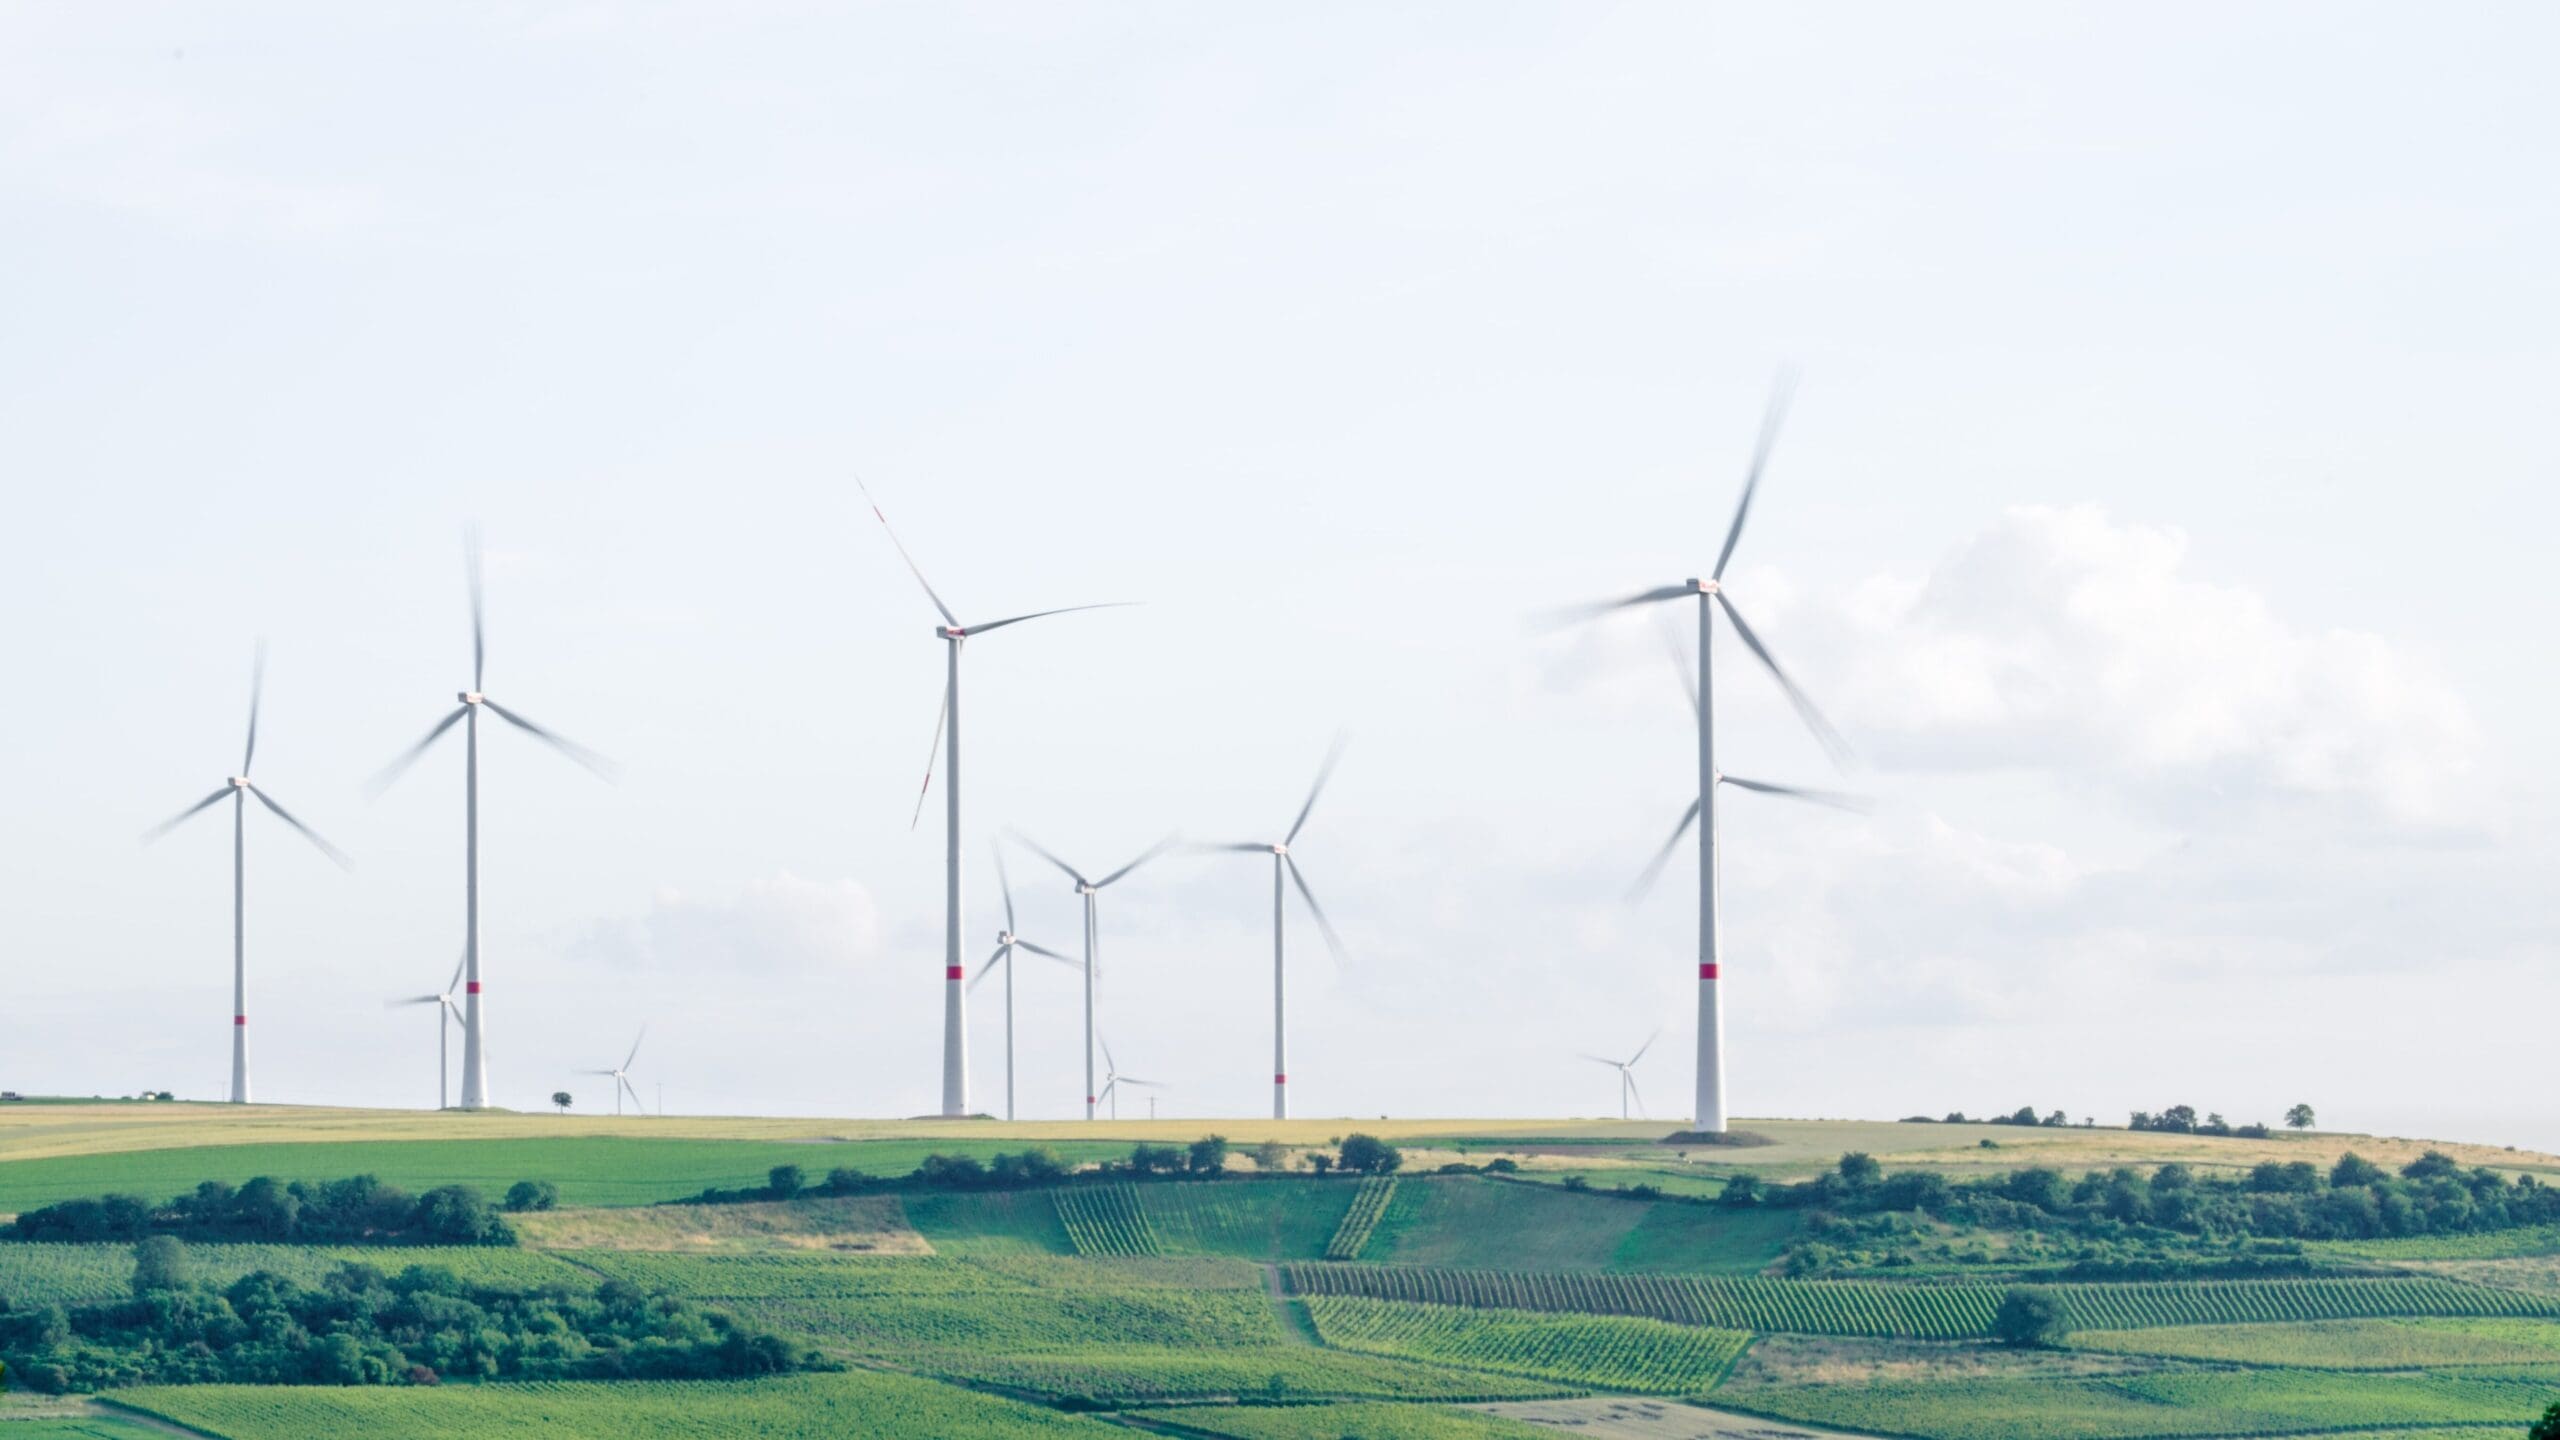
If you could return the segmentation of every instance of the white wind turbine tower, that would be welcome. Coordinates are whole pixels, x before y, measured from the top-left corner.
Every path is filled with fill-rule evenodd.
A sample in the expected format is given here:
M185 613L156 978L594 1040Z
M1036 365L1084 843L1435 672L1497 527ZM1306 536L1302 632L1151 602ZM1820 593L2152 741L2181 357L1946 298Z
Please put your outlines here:
M1076 962L1063 954L1023 939L1016 932L1015 911L1001 849L999 845L995 850L995 859L1004 906L1005 922L994 953L968 985L973 990L1000 964L1005 970L1005 1011L1006 1121L1015 1120L1014 1014L1014 953L1018 948L1076 969Z
M944 1025L942 1115L961 1118L969 1113L967 1078L964 965L962 951L961 766L960 655L966 639L992 630L1046 616L1133 603L1110 602L1043 610L964 627L941 600L887 522L875 501L871 506L895 548L944 622L933 634L946 645L946 686L936 729L936 750L948 741L944 759L946 774L946 943L944 961ZM933 757L929 751L928 767L917 805L918 818L932 777ZM857 480L868 500L868 487Z
M1204 847L1215 852L1267 854L1272 858L1272 932L1274 945L1273 1118L1288 1118L1287 1083L1284 882L1294 883L1337 957L1344 952L1340 941L1304 879L1290 850L1339 760L1344 741L1337 737L1323 762L1314 783L1293 824L1280 842L1245 842Z
M448 1066L450 1049L449 1032L451 1023L460 1013L454 997L461 986L468 956L457 960L457 967L441 993L397 998L385 1003L395 1008L432 1004L439 1007L439 1111L449 1108Z
M1700 1132L1724 1133L1728 1120L1724 1085L1720 994L1720 936L1717 903L1718 858L1717 789L1722 785L1857 809L1864 804L1852 797L1729 776L1717 769L1715 760L1712 649L1714 611L1721 608L1741 642L1777 682L1800 717L1837 763L1846 753L1845 742L1779 664L1739 612L1722 583L1787 408L1792 385L1783 375L1768 404L1740 501L1711 574L1585 608L1578 612L1584 619L1627 608L1694 598L1697 603L1696 674L1689 679L1698 735L1698 795L1638 884L1639 892L1657 874L1690 826L1703 820L1699 857L1697 1053L1693 1123Z
M608 1069L594 1069L577 1072L586 1075L609 1077L615 1082L616 1116L623 1115L622 1104L625 1093L629 1095L634 1112L643 1115L648 1114L629 1078L629 1072L646 1033L645 1023L637 1036L626 1059L620 1066Z
M612 768L602 757L498 704L482 691L485 662L481 556L477 533L470 534L467 544L473 651L472 688L457 694L458 706L374 778L371 787L377 795L397 779L446 732L461 722L466 734L465 832L466 928L465 944L464 1057L459 1108L471 1112L488 1107L487 1053L480 939L478 871L478 734L480 714L484 709L564 754L600 777L611 778Z
M253 665L253 684L243 761L240 771L209 795L143 836L146 846L191 817L229 798L234 804L234 1003L232 1009L232 1071L229 1098L232 1103L250 1103L251 1091L248 1065L245 966L245 804L252 796L344 869L350 867L350 860L248 779L256 744L264 664L264 644L259 645Z
M1623 1061L1586 1053L1583 1058L1616 1069L1619 1078L1622 1120L1630 1119L1629 1100L1632 1095L1636 1114L1641 1114L1643 1109L1640 1091L1636 1086L1632 1070L1659 1037L1659 1029L1634 1054Z
M1017 839L1070 877L1083 904L1084 976L1085 1119L1094 1120L1103 1091L1096 1086L1095 1057L1097 1034L1095 1024L1095 983L1098 971L1098 893L1154 858L1175 843L1170 836L1125 865L1097 880L1091 880L1072 866L1019 832L1012 832Z
M1100 1096L1110 1102L1109 1117L1116 1122L1116 1091L1123 1084L1153 1089L1170 1088L1163 1083L1120 1074L1116 1069L1116 1062L1111 1059L1106 1039L1102 1045L1106 1069L1106 1077Z

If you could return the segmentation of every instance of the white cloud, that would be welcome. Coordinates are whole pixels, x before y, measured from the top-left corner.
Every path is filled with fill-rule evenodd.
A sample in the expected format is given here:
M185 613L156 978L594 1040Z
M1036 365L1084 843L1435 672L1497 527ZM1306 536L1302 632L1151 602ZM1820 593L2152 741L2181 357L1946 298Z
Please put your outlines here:
M2472 765L2479 738L2465 702L2422 662L2378 634L2293 625L2253 591L2188 574L2186 537L2178 530L2120 523L2086 506L2014 508L1915 582L1887 576L1866 581L1828 612L1790 615L1785 633L1827 652L1824 697L1880 766L1918 770L2045 769L2119 787L2154 812L2188 812L2195 803L2312 798L2349 802L2389 821L2443 823L2458 818L2453 785Z
M876 902L868 888L850 878L820 883L785 873L751 882L732 897L706 898L670 888L657 893L646 915L597 923L569 949L580 958L626 968L677 968L701 974L846 972L880 954L880 925Z

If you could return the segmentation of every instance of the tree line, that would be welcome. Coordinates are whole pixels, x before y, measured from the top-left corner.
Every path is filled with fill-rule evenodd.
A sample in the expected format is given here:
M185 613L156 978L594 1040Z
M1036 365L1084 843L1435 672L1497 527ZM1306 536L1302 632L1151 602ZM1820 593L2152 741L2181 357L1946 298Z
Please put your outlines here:
M444 1185L414 1196L369 1174L339 1180L282 1182L262 1176L236 1187L218 1180L203 1181L189 1192L162 1203L122 1194L68 1200L23 1212L9 1225L8 1235L17 1240L92 1242L137 1240L156 1234L208 1242L216 1241L331 1244L514 1245L516 1232L473 1186ZM511 1195L557 1196L545 1182L524 1182Z
M391 1276L371 1266L346 1262L312 1286L260 1270L219 1289L195 1281L183 1241L157 1234L138 1243L131 1298L96 1304L0 1308L0 1360L11 1378L49 1394L141 1384L375 1385L435 1384L444 1379L693 1379L750 1376L821 1366L824 1362L726 1314L613 1280L586 1292L562 1285L517 1289L467 1284L445 1267L412 1265Z

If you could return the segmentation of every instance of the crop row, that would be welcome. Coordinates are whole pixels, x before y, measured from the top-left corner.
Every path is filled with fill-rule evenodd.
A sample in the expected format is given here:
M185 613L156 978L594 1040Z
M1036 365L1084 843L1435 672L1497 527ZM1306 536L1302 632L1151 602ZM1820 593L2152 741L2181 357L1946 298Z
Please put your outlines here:
M1467 1367L1608 1390L1677 1395L1703 1393L1719 1383L1751 1339L1747 1333L1624 1316L1570 1316L1325 1296L1308 1299L1308 1310L1324 1343L1340 1348Z
M1956 1339L1986 1334L2004 1288L1993 1285L1910 1285L1849 1281L1794 1281L1754 1277L1664 1276L1292 1264L1281 1267L1284 1281L1295 1294L1351 1296L1470 1307L1646 1316L1687 1324L1740 1329L1915 1339ZM2053 1287L2077 1327L2116 1330L2188 1324L2406 1316L2560 1315L2560 1300L2427 1277L2329 1279L2062 1285Z
M1185 1346L1109 1347L1022 1355L949 1350L906 1362L919 1371L969 1383L1036 1392L1054 1398L1109 1406L1233 1397L1260 1400L1299 1400L1333 1397L1455 1402L1564 1395L1581 1388L1528 1378L1289 1343L1256 1349L1226 1350Z
M1053 1192L1060 1218L1077 1253L1084 1255L1153 1255L1159 1253L1159 1244L1134 1187L1126 1185L1064 1187Z
M892 1357L937 1349L1020 1354L1115 1345L1158 1345L1215 1350L1286 1345L1288 1338L1269 1299L1258 1291L1096 1290L1081 1291L1009 1291L973 1295L764 1300L743 1304L743 1313L772 1328L819 1337L870 1354Z
M587 1284L578 1270L546 1254L498 1247L316 1247L258 1244L197 1244L186 1247L194 1278L220 1287L260 1269L306 1284L314 1284L343 1261L359 1262L393 1275L410 1265L443 1266L473 1284L528 1288L548 1283ZM120 1298L130 1293L135 1253L129 1244L0 1243L0 1297L19 1306L53 1303L74 1304Z
M1328 1242L1323 1258L1330 1261L1348 1261L1357 1259L1392 1200L1397 1182L1392 1176L1373 1176L1362 1179L1351 1204Z

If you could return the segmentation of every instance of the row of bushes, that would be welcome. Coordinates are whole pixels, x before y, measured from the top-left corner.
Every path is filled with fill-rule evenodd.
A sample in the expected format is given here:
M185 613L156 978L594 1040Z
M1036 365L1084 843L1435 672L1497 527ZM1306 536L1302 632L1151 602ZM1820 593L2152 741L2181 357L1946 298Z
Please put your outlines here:
M124 1385L201 1383L374 1385L438 1383L442 1379L699 1379L770 1374L822 1363L733 1317L611 1280L586 1293L563 1286L516 1290L466 1284L444 1267L411 1265L393 1277L366 1265L344 1264L312 1287L261 1270L218 1290L194 1283L183 1242L156 1235L138 1244L132 1299L70 1308L52 1305L0 1312L0 1362L14 1378L44 1392L88 1391Z
M377 1243L443 1245L513 1245L516 1233L473 1186L444 1185L415 1196L367 1174L340 1180L286 1183L262 1176L237 1187L207 1180L190 1192L159 1205L131 1194L74 1199L20 1213L6 1233L19 1240L92 1242L136 1240L155 1234L198 1240L292 1243ZM512 1208L548 1208L557 1191L543 1182L524 1182L509 1193Z
M676 1204L727 1204L787 1200L808 1195L840 1196L907 1191L1000 1190L1038 1188L1066 1183L1080 1173L1075 1166L1044 1147L1031 1147L1019 1152L999 1152L982 1161L973 1155L930 1154L904 1177L876 1177L851 1167L834 1167L815 1182L800 1165L774 1166L764 1187L709 1188ZM1125 1158L1099 1162L1092 1173L1116 1179L1212 1178L1225 1175L1233 1150L1226 1138L1212 1135L1184 1146L1136 1144ZM1306 1152L1300 1156L1316 1174L1385 1175L1401 1168L1401 1152L1369 1135L1355 1134L1341 1140L1338 1153ZM1256 1148L1256 1167L1266 1174L1284 1171L1291 1152L1273 1142Z

